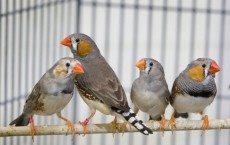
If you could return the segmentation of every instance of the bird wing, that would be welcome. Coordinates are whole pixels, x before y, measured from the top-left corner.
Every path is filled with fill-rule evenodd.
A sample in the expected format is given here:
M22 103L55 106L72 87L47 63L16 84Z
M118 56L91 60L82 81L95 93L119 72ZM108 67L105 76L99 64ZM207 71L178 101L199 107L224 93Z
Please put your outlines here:
M112 107L114 107L120 109L124 111L129 111L129 108L130 109L128 105L126 96L122 86L113 70L112 69L103 57L101 56L88 63L83 64L85 73L81 75L77 75L76 78L77 82L88 92L100 100L104 103Z
M178 94L182 94L183 93L180 88L178 84L178 78L175 79L177 80L175 80L171 91L171 95L169 96L170 104L173 104L175 98Z
M41 95L41 87L39 83L37 83L34 87L31 93L27 99L25 103L23 112L26 113L30 114L28 113L30 113L38 107L39 103L39 101L38 101Z

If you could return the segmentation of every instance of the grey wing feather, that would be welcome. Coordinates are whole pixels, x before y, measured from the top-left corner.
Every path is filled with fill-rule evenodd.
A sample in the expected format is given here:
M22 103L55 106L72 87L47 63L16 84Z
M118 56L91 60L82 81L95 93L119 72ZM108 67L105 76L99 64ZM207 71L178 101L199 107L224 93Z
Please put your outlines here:
M31 93L25 103L23 111L25 114L30 114L34 109L34 107L35 109L38 102L39 97L40 99L41 93L41 87L39 83L37 83L34 87Z
M129 109L130 109L128 105L126 96L124 91L116 75L112 69L108 64L105 59L101 56L102 57L99 57L95 60L89 63L87 63L83 64L85 73L82 75L77 75L76 78L78 82L79 83L88 91L95 95L98 99L102 101L106 104L112 107L115 107L124 111L129 111Z

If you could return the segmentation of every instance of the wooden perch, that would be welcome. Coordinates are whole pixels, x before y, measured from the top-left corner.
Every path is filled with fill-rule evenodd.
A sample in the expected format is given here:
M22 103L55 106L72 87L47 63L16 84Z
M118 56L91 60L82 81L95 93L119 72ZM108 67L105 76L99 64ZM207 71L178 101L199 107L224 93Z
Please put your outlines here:
M63 125L61 126L35 126L37 133L36 135L59 135L70 134L71 136L71 131L70 129L67 134L67 130L67 126ZM30 130L29 126L21 127L17 127L9 126L7 127L0 127L0 137L15 136L29 136ZM176 122L176 126L175 131L179 130L183 131L190 130L200 130L202 125L202 121L186 120L177 120ZM87 125L87 134L94 134L111 133L113 132L113 128L112 124L94 124L90 125ZM216 120L210 120L208 129L230 129L230 119L223 119L219 120L215 119ZM154 131L161 131L159 122L155 121L149 121L145 123ZM75 125L76 129L76 134L82 134L82 126L78 124ZM125 132L139 132L133 127L129 127L131 126L127 125ZM166 127L166 131L170 131L170 127ZM165 123L168 124L168 122Z

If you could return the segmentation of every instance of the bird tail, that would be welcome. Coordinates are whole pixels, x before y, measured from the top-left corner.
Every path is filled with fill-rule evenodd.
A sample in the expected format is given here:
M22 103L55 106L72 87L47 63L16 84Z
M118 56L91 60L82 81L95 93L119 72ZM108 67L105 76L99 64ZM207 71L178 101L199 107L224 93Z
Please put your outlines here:
M29 123L30 118L27 114L26 116L24 113L10 123L9 125L22 126L27 126Z
M125 119L127 121L138 130L145 135L148 135L153 133L151 129L144 124L143 121L138 118L138 117L131 109L127 112L117 109L114 109L116 113L117 113L123 116Z
M174 116L176 117L174 118L180 118L178 117L187 118L189 117L188 113L180 113L176 112Z

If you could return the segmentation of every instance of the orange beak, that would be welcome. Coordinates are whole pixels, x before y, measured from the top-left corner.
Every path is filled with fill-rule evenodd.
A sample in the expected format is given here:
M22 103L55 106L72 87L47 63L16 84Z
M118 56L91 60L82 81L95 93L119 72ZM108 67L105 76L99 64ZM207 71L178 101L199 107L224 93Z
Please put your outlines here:
M211 73L212 74L220 71L220 68L215 61L213 61L210 66L209 73Z
M145 61L146 60L142 59L140 60L136 63L136 67L137 67L142 70L144 70L145 66Z
M64 38L61 42L62 45L66 46L71 47L72 43L71 45L71 39L68 35L68 37Z
M74 68L72 72L74 74L83 74L84 72L83 68L81 64L77 63Z

